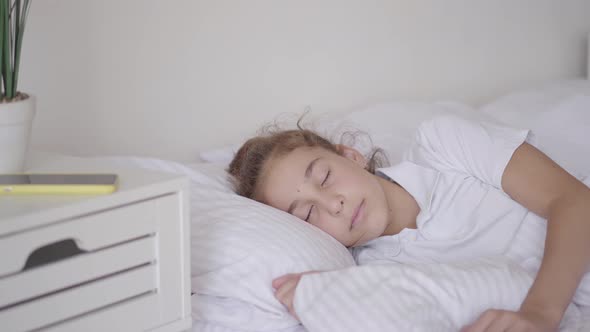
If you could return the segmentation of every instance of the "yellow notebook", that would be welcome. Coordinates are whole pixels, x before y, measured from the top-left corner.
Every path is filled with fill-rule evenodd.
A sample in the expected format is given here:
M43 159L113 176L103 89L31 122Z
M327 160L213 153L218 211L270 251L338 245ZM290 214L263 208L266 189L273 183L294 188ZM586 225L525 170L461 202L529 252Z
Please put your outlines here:
M72 174L27 173L29 174L0 174L0 195L44 195L63 194L78 195L101 194L109 194L116 191L118 183L118 176L115 174L90 173Z

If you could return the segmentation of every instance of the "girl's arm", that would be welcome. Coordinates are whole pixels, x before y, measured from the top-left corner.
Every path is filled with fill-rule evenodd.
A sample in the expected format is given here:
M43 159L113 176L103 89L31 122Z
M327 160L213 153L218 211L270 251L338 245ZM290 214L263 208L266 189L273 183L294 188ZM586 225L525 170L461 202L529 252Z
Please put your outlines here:
M504 330L513 327L517 330L531 329L545 331L553 331L557 329L564 313L572 298L582 277L590 264L590 189L568 173L535 147L525 143L515 150L502 176L502 186L505 192L522 205L538 215L547 219L548 226L543 260L536 278L518 313L495 310L489 310L465 330L471 332Z

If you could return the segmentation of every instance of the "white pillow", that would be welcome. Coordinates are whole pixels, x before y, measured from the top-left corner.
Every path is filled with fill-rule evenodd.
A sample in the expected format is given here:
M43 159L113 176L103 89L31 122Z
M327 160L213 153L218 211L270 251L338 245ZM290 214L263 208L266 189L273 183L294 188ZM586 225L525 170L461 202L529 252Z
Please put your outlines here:
M535 145L572 174L579 177L590 173L590 143L588 145L590 128L590 80L569 80L565 81L548 83L541 86L507 94L481 107L480 112L516 127L531 129L535 135Z
M226 187L222 189L202 183L194 182L191 192L191 245L192 289L198 294L231 299L234 307L240 302L248 306L243 309L251 314L241 316L237 315L222 322L226 326L238 329L261 331L285 328L299 324L275 298L272 283L273 279L284 274L312 270L327 270L343 268L355 265L352 256L346 248L327 234L315 227L289 214L243 197L228 191L230 182L226 181ZM201 318L210 320L227 315L223 306L218 306L220 311L216 312L212 307L201 310L197 313ZM213 169L208 164L198 164L191 167L196 172L218 175L225 170L219 165Z
M559 81L542 84L538 86L511 92L497 98L479 108L480 111L504 122L517 126L521 126L530 124L531 120L542 114L555 108L565 100L576 95L590 95L590 80L569 80Z
M304 127L311 129L335 143L341 143L353 146L367 155L373 146L383 149L392 165L400 161L405 147L409 144L415 130L421 122L437 115L449 113L462 115L467 118L493 120L487 115L476 111L468 105L456 102L388 102L368 106L348 113L336 112L321 113L317 114L312 113L303 120ZM199 156L202 161L226 164L230 162L242 143L225 146L221 148L202 151ZM294 128L298 118L294 115L281 120L284 129ZM348 139L351 135L343 135L348 132L353 134L359 133L355 140Z
M219 163L228 165L232 159L234 155L238 150L242 144L243 143L231 145L215 149L210 149L203 151L199 153L199 157L200 161L204 162L213 163Z
M468 105L456 102L438 102L434 103L422 102L390 102L377 104L340 116L330 116L326 119L320 116L318 120L317 132L328 138L333 142L345 144L356 148L366 155L375 147L381 148L385 153L391 165L401 162L404 151L411 142L415 131L422 122L433 117L444 114L455 114L471 119L493 121L491 117L476 111ZM353 134L353 138L349 139L350 135L346 135L347 132ZM360 133L355 140L354 133Z

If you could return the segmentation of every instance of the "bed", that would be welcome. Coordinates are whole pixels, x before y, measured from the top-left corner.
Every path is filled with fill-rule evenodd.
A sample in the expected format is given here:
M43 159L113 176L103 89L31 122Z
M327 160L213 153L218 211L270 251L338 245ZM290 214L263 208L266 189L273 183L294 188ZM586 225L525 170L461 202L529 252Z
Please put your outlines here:
M454 331L489 307L497 306L517 310L533 278L500 258L496 259L431 266L366 266L354 268L347 251L329 238L287 215L250 201L232 195L224 181L222 169L237 146L230 146L223 149L208 151L202 156L210 163L192 166L215 177L217 189L196 189L193 216L193 289L198 293L193 296L194 331L357 331L361 329L373 331ZM454 102L424 103L399 102L383 103L343 115L313 120L320 132L338 134L351 128L359 128L370 133L374 144L385 149L391 162L397 162L414 129L422 120L444 113L460 114L475 120L501 121L516 127L531 128L537 137L537 146L575 175L582 179L590 170L590 139L590 82L586 80L568 80L506 95L478 108ZM270 283L272 278L286 273L307 270L330 270L326 273L305 276L298 287L294 305L306 327L299 326L274 299ZM582 331L590 329L590 308L571 306L562 324L561 331ZM360 149L367 149L366 142L355 142Z
M374 265L357 267L349 251L324 233L290 215L236 195L226 177L225 169L240 141L233 145L202 152L198 162L183 163L166 160L131 156L96 157L109 163L182 174L188 177L191 183L191 262L193 331L218 332L270 331L277 332L354 331L455 331L490 307L517 309L533 279L526 271L499 257L448 264L422 265L418 264ZM334 138L351 129L360 129L370 134L373 144L385 150L391 164L401 161L404 148L420 122L440 114L457 114L474 120L499 121L513 126L532 129L537 137L537 146L581 180L590 171L590 81L586 79L562 81L508 94L477 108L454 101L434 102L417 102L397 101L377 104L347 113L323 114L310 119L318 131ZM274 297L271 281L282 274L309 270L327 271L302 278L295 297L295 306L305 327L292 317ZM561 325L560 331L590 331L590 308L571 305ZM371 142L361 139L351 143L361 151L367 151Z

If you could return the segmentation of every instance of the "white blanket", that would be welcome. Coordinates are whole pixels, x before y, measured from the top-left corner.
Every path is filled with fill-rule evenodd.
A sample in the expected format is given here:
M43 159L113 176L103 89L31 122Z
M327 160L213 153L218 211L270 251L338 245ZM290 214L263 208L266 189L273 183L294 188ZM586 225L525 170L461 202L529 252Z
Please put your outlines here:
M517 310L525 297L533 279L526 271L517 265L500 258L450 264L390 264L357 266L343 270L304 275L299 283L294 301L295 308L303 324L309 332L330 331L442 331L457 331L465 325L473 321L485 310L491 308L510 310ZM582 318L579 309L572 304L568 309L561 325L560 331L581 331Z

